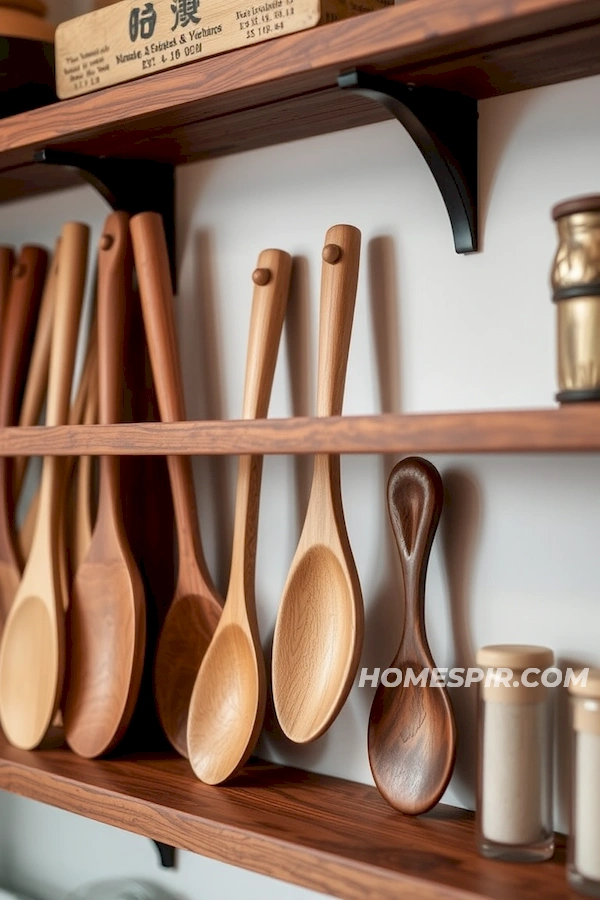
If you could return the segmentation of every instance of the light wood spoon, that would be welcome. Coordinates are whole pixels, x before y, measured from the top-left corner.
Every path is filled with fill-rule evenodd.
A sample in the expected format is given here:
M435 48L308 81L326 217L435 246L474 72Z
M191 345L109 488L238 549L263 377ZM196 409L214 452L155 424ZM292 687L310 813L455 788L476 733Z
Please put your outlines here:
M100 476L98 513L88 553L75 575L68 621L69 656L63 711L66 741L77 754L88 758L100 756L113 749L124 735L134 710L143 671L146 632L145 600L143 584L129 545L123 522L119 485L119 457L103 456L100 460ZM121 418L123 398L123 355L126 296L125 273L129 270L129 218L126 213L116 212L107 217L100 243L98 262L98 350L100 423L113 424Z
M14 263L14 251L12 247L3 245L0 248L0 336L2 332L3 319L10 286L10 279L11 273Z
M272 673L274 705L283 732L296 743L310 742L324 733L338 714L352 685L362 648L364 617L361 589L345 525L341 494L339 455L319 455L315 457L313 479L304 526L285 586L274 633ZM360 232L352 226L338 224L327 231L323 257L321 292L317 401L317 416L338 416L341 412L359 268Z
M64 496L63 469L60 457L44 457L40 493L40 504L31 551L0 642L0 722L7 738L13 745L31 750L42 741L55 715L61 694L64 672L64 602L62 597L57 535ZM50 364L46 421L48 426L65 424L67 420L80 313L84 290L89 229L80 223L66 223L62 229L60 266L58 276L52 346Z
M13 270L8 298L6 305L0 349L0 426L14 425L16 417L16 406L19 396L32 333L40 304L47 261L47 252L39 247L27 246L22 248ZM21 564L15 545L14 512L14 495L11 488L12 466L6 457L0 457L0 632L7 617L21 578Z
M262 456L241 456L239 460L232 556L228 591L222 615L195 682L189 711L187 739L191 764L197 777L208 784L218 784L232 776L251 754L261 730L266 704L266 673L258 629L255 600L255 567ZM243 419L264 418L267 411L288 295L291 270L291 257L283 251L270 249L261 253L253 277L255 284L250 327L243 407Z
M173 500L178 548L178 572L174 596L160 633L154 668L154 690L157 709L162 726L173 747L182 755L187 757L187 722L190 699L197 674L222 612L222 599L213 584L205 561L200 535L191 461L188 456L171 456L167 458ZM174 303L164 229L160 215L150 212L133 217L130 224L146 335L162 421L174 422L186 420L183 385L180 368L174 314Z
M425 626L425 586L427 565L443 502L443 487L439 473L433 465L424 459L414 457L403 460L393 469L388 482L388 509L402 565L405 605L404 629L399 649L390 667L402 671L403 682L397 686L378 685L370 713L368 736L369 759L374 779L380 792L392 806L404 813L414 815L426 812L438 802L448 783L454 766L456 737L454 718L446 687L406 683L405 672L410 668L416 677L426 667L430 672L435 666L427 641Z

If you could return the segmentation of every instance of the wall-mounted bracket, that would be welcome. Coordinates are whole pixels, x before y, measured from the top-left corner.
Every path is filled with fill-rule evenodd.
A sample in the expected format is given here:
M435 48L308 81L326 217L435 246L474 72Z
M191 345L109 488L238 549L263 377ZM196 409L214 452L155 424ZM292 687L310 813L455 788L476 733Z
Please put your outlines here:
M34 152L34 162L69 167L76 170L81 178L95 188L113 209L123 211L133 215L140 212L149 211L160 213L163 219L171 266L171 274L175 290L175 212L174 208L175 186L174 166L143 159L123 159L90 156L46 148Z
M176 851L174 847L159 841L153 841L159 853L161 867L166 868L175 868L175 857Z
M461 94L437 88L404 84L382 75L352 69L338 76L338 86L355 91L384 105L407 130L425 159L439 187L450 218L456 251L462 253L478 250L477 213L477 101Z

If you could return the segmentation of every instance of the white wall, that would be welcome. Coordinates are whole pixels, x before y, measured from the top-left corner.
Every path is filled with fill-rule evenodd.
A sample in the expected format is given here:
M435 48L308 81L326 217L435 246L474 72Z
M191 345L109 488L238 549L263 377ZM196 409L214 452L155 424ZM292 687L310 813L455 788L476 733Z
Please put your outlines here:
M241 409L245 347L252 289L250 276L260 249L279 245L296 257L295 310L282 344L270 412L274 416L308 413L314 406L320 252L327 227L340 221L355 224L363 233L361 271L344 411L354 413L546 406L553 404L555 324L547 277L557 241L548 210L558 199L599 190L598 155L600 120L589 113L598 107L600 77L486 101L480 104L482 252L465 257L454 254L447 214L429 171L400 125L390 122L190 166L178 178L179 315L189 417L237 417ZM597 455L436 457L449 496L430 564L426 612L433 655L440 666L469 663L474 649L485 643L511 641L549 644L561 660L600 664L599 556L598 552L600 461ZM308 897L309 893L183 853L179 873L158 873L148 842L11 796L1 797L0 878L50 900L88 878L124 874L155 878L194 899L230 897L240 886L248 897ZM342 475L346 517L366 603L366 640L361 666L387 665L396 651L401 624L398 569L384 502L385 484L393 458L344 457ZM310 463L274 456L265 460L256 584L261 632L268 648L281 591L294 550L306 502ZM355 687L340 717L326 735L307 749L290 746L272 725L259 746L266 757L370 783L365 731L373 691ZM235 478L235 461L196 460L201 523L209 564L222 591L227 585ZM106 207L87 188L3 207L0 239L52 241L61 222L77 216L100 228ZM453 693L460 729L459 762L445 800L472 806L473 702L462 688ZM559 778L558 826L565 828L563 778Z

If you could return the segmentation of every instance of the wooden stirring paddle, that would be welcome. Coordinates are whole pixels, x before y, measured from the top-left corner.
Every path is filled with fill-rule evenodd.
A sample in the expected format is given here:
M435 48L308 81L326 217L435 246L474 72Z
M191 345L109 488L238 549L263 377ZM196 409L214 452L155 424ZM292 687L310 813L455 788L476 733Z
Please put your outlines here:
M0 642L0 722L7 738L13 745L26 749L33 749L43 740L56 712L61 694L64 672L64 614L57 537L64 492L62 459L48 455L43 462L39 509L31 551ZM61 240L61 257L57 283L54 325L50 365L46 422L49 426L66 424L86 269L89 228L79 223L68 223L63 226Z
M407 683L405 674L409 669L416 677L424 669L436 668L428 644L425 627L425 591L426 569L443 502L443 485L437 469L426 460L414 457L401 461L393 469L388 482L388 509L402 565L405 603L404 629L399 649L390 667L401 671L404 681L397 686L379 684L371 708L368 733L369 760L374 779L381 794L394 807L403 813L414 815L426 812L438 802L449 781L455 760L456 734L453 712L445 687Z
M90 758L109 752L124 735L134 710L143 671L146 632L145 598L141 577L131 551L123 523L119 484L119 459L115 455L100 458L100 476L98 513L88 553L75 575L68 620L69 655L63 710L65 733L68 744L79 755ZM116 423L121 417L124 329L127 292L125 280L129 267L129 216L117 211L108 216L100 242L98 262L98 351L100 424Z
M305 743L316 739L329 727L344 703L352 684L361 653L363 636L363 605L361 589L345 525L341 494L339 456L320 454L315 457L313 479L304 526L285 586L274 633L272 674L274 705L282 730L294 742ZM333 416L341 414L359 267L360 232L352 226L338 225L328 230L323 251L317 397L317 416Z
M258 739L266 707L266 677L264 659L259 637L255 601L255 566L262 456L240 456L239 462L231 568L228 591L222 615L195 682L189 712L187 737L190 762L197 777L208 784L218 784L231 777L250 755ZM255 285L252 309L243 406L243 419L264 418L267 412L288 295L291 270L291 256L281 250L265 250L260 255L253 279Z
M16 417L16 407L29 354L28 350L41 299L48 254L40 247L24 246L14 267L5 313L0 348L0 426L13 425ZM14 518L14 498L11 486L12 467L6 457L0 457L0 632L9 612L21 578L21 563L15 545Z
M204 557L200 535L191 461L188 456L171 456L167 459L173 499L178 549L178 572L174 596L160 633L154 668L154 688L157 710L162 727L174 748L187 758L187 724L189 704L196 676L221 615L222 600L211 579ZM146 335L162 421L173 422L186 420L182 377L180 369L174 314L174 306L165 236L161 216L148 211L133 217L130 224Z

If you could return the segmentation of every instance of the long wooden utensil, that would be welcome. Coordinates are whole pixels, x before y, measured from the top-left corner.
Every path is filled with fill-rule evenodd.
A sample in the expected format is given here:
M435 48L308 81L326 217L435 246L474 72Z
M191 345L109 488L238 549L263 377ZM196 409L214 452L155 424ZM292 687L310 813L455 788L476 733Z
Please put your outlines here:
M71 571L75 573L83 561L90 547L93 533L92 491L93 473L93 456L80 456L75 463L76 469L76 478L72 530L70 544ZM93 357L90 367L90 373L87 380L85 408L83 414L83 424L87 425L96 424L98 420L98 407L99 401L98 390L97 339L95 329L90 338L93 342Z
M10 287L10 279L11 273L14 263L14 251L12 247L3 245L0 248L0 336L2 332L3 319Z
M119 486L119 459L115 455L100 458L100 476L98 513L88 553L75 575L68 622L69 652L67 680L63 708L65 735L70 747L79 755L90 758L109 752L122 738L131 719L139 691L144 661L146 623L144 587L124 529ZM107 217L100 243L98 267L98 346L100 423L113 424L121 418L123 394L122 388L124 329L127 291L125 281L128 264L129 218L126 213L116 212Z
M329 727L343 705L354 679L362 647L364 617L361 589L345 525L341 494L339 456L319 454L315 457L313 479L304 526L285 586L274 633L272 678L275 709L284 733L295 742L305 743L316 739ZM360 232L352 226L338 225L328 230L323 252L317 398L317 416L335 416L341 413L359 268Z
M157 709L162 726L173 747L182 755L187 757L187 722L190 699L197 674L222 612L222 600L212 581L205 561L200 535L191 461L188 456L170 456L167 460L173 500L178 548L178 571L175 593L161 631L155 661L154 686ZM179 361L174 314L174 304L162 217L149 211L133 217L130 224L145 328L160 410L161 419L166 422L185 421L184 393Z
M258 629L255 601L255 566L262 456L240 456L239 463L230 580L223 612L212 641L203 660L194 685L189 712L187 737L190 760L195 774L205 783L216 784L225 781L244 763L254 748L262 726L266 702L266 673ZM253 279L255 284L251 318L243 408L243 419L266 417L289 289L291 262L290 254L277 250L265 250L260 255Z
M19 426L24 427L37 424L47 391L48 373L52 335L56 285L59 258L60 236L56 243L54 254L48 269L38 316L25 388L19 416ZM27 457L18 457L14 459L13 480L15 498L19 497L28 459ZM30 543L22 557L26 560L30 547Z
M31 551L0 642L0 722L8 740L19 748L32 749L42 741L56 712L61 694L65 663L64 603L61 593L59 550L57 536L64 493L63 467L60 457L44 457L40 493L40 504ZM84 290L89 228L79 223L67 223L62 227L61 260L58 275L49 379L46 423L51 426L66 424L80 313Z
M16 405L22 384L25 367L28 357L27 351L40 304L47 261L47 253L41 247L27 246L22 248L14 268L5 312L0 349L0 426L13 425L16 417ZM15 547L14 512L14 496L9 480L12 476L12 467L6 457L0 457L0 632L7 617L21 578L21 564Z
M388 482L388 509L402 565L405 605L404 629L399 649L390 667L402 671L403 681L396 686L379 685L371 708L368 735L369 760L376 785L386 800L403 813L414 815L425 812L438 802L448 784L454 764L456 745L455 721L445 687L412 683L425 668L431 672L435 665L428 644L425 627L425 591L426 569L443 502L443 487L439 473L430 462L416 457L403 460L393 469ZM406 671L412 671L414 677L407 681Z

